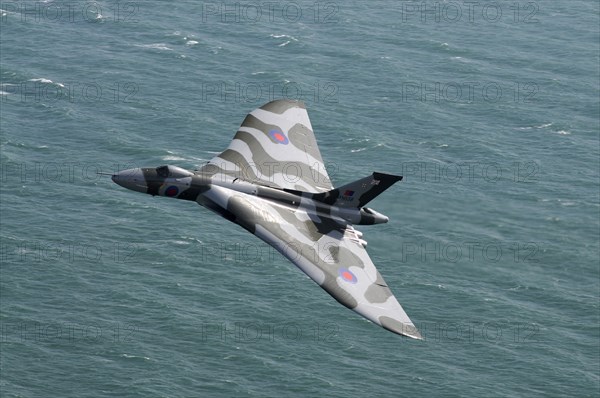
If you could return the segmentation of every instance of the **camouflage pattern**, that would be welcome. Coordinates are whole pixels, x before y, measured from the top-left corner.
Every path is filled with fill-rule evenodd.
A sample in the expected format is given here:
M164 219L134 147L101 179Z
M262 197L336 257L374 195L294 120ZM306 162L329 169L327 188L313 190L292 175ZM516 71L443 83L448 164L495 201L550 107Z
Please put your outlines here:
M228 148L194 173L175 166L166 166L125 170L113 175L113 181L126 188L150 194L194 201L242 227L274 247L338 301L342 304L388 330L417 339L421 336L377 270L365 250L367 243L353 226L388 222L388 217L363 206L403 177L380 173L376 173L336 189L332 186L324 166L305 107L301 102L286 100L275 100L253 111L247 116Z

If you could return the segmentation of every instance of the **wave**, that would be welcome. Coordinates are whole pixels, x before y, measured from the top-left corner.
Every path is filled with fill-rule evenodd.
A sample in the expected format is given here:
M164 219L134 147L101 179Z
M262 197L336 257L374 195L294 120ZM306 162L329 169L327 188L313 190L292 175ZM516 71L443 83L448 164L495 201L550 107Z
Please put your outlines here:
M154 43L152 44L137 44L134 46L138 47L145 48L163 50L168 51L172 51L174 50L170 48L164 43Z
M296 42L299 40L298 39L290 35L283 34L279 35L274 34L270 34L270 37L277 39L283 38L287 39L285 41L279 44L278 43L278 47L282 47L286 46L292 42Z

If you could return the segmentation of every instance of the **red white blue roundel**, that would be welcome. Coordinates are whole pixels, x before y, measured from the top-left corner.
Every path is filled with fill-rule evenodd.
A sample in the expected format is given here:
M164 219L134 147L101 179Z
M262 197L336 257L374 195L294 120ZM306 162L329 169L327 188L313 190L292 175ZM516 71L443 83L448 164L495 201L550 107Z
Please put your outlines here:
M179 192L179 190L177 186L169 186L165 191L165 196L172 197L177 196L177 195Z
M287 145L289 142L288 138L286 136L282 131L278 130L273 130L269 131L269 136L275 143Z
M339 271L339 276L345 281L353 284L357 283L357 278L349 269L345 268L340 268Z

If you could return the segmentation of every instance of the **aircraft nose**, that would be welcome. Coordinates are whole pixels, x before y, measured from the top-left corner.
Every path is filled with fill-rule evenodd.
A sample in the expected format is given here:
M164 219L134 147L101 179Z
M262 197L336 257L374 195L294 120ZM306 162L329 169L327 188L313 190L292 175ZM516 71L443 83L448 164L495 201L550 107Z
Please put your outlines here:
M144 174L141 168L130 169L121 171L113 174L111 178L113 182L125 188L139 192L146 193L147 191L147 184L144 177Z

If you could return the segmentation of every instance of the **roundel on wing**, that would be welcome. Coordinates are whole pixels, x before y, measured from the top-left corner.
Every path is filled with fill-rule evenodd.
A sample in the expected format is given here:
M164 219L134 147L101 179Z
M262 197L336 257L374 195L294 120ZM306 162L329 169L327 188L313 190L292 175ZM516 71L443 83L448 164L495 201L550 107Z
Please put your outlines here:
M269 131L269 136L274 143L281 144L288 145L289 141L286 135L280 130L273 130Z
M165 191L165 196L172 197L177 196L177 195L179 192L179 190L177 186L169 186Z
M357 283L357 278L349 269L345 268L340 268L339 271L339 276L345 281L353 284Z

